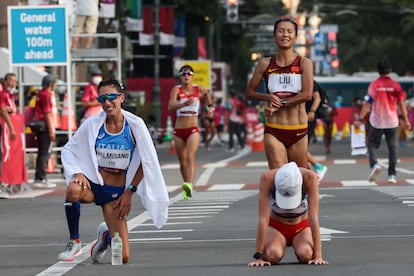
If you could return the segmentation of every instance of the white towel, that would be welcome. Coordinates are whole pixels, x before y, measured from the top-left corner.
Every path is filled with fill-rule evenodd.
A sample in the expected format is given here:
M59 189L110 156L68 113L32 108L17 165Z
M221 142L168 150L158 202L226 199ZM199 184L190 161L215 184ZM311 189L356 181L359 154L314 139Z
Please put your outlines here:
M130 184L138 169L142 162L144 177L138 186L137 192L141 199L143 205L149 214L157 228L161 228L166 222L168 218L168 211L169 199L164 178L161 171L157 154L152 140L146 125L141 118L127 111L121 110L124 116L130 126L136 141L136 145L131 162L126 175L126 187ZM68 185L76 173L82 173L93 182L99 184L104 185L103 180L98 170L98 165L95 150L95 144L99 129L105 121L106 117L106 113L102 112L89 118L82 123L74 135L62 149L61 157L67 184Z

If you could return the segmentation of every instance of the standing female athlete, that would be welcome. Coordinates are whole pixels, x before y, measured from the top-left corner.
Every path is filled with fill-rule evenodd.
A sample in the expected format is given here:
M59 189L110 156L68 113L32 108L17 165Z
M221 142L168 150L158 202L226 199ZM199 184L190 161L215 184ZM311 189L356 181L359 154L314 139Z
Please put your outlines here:
M172 112L176 111L177 116L173 132L174 136L174 141L178 158L180 163L180 170L184 181L182 185L183 193L183 198L187 199L192 196L192 185L195 175L195 158L200 142L200 135L199 120L198 116L200 111L200 99L205 96L207 117L213 119L214 109L208 90L203 87L199 86L193 84L194 71L192 67L188 65L184 65L179 69L180 81L182 83L174 87L171 92L168 107L168 111Z
M274 39L279 51L275 56L264 58L258 63L255 69L246 91L246 98L252 100L266 101L268 105L265 109L265 129L264 142L266 155L270 169L278 168L283 165L286 161L294 161L301 167L308 167L307 158L307 154L308 142L307 138L308 128L308 118L305 107L305 102L311 100L313 89L313 66L311 60L305 57L300 56L294 52L294 44L297 38L297 24L293 18L289 16L283 16L276 20L274 26ZM255 92L263 79L266 81L267 94Z

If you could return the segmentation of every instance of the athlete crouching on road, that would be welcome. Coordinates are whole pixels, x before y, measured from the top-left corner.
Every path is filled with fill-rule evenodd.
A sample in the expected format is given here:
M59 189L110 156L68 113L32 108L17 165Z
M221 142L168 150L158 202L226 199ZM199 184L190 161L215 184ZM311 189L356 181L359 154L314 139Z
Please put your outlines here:
M62 160L67 184L65 208L70 235L70 240L64 251L58 255L60 260L71 261L82 250L79 235L80 203L94 203L102 208L104 221L98 228L98 237L91 249L91 257L94 262L101 262L115 232L119 232L122 240L123 263L128 263L130 255L128 236L127 217L131 210L132 202L132 195L136 192L140 195L142 204L147 210L155 225L159 228L167 221L169 200L164 179L161 171L157 154L152 140L144 121L139 117L122 109L121 105L125 99L120 83L116 80L103 80L98 87L98 100L101 104L103 111L86 119L75 134L62 149Z
M315 173L308 169L298 167L295 162L290 162L277 169L271 170L262 174L260 181L259 196L259 217L256 240L256 252L254 255L255 260L249 263L248 266L265 266L279 263L283 257L287 246L292 246L299 262L303 263L319 265L326 265L329 263L323 259L322 254L320 235L320 227L318 218L319 206L319 200L318 179Z

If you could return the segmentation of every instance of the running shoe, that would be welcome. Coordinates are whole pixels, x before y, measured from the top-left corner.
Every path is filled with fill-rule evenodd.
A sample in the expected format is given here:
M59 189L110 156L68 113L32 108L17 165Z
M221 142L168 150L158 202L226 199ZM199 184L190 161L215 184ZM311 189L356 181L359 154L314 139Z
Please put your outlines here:
M320 164L317 166L315 166L315 171L318 177L318 180L321 181L324 177L328 169L327 166L325 166Z
M81 243L74 240L70 240L67 244L64 250L58 255L58 259L61 261L73 261L75 256L81 255L82 251Z
M102 222L98 227L97 239L91 248L90 255L93 262L98 263L102 261L105 255L108 245L106 242L106 237L109 233L108 228L105 222Z
M36 180L33 184L34 187L39 188L48 189L57 187L56 186L56 184L54 183L49 182L45 179L41 180Z
M184 182L182 185L183 193L182 191L183 195L183 198L186 200L192 197L192 184L187 182Z
M371 169L370 173L369 174L369 179L368 177L369 182L372 182L376 180L377 175L381 172L382 168L381 167L379 164L375 164Z
M394 184L398 183L397 182L395 175L389 175L388 179L388 183Z
M0 198L9 198L10 196L10 195L6 188L4 187L2 186L4 185L0 185Z

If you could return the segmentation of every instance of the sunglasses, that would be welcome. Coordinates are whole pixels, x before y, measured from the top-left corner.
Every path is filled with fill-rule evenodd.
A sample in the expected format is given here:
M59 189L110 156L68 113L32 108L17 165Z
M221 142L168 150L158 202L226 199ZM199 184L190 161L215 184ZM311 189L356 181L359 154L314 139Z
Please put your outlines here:
M180 76L190 76L194 75L194 73L190 71L185 71L181 73L180 72Z
M287 21L292 23L296 25L297 25L297 23L294 17L288 16L283 16L279 18L275 21L275 24L278 24L280 22Z
M112 101L118 98L122 93L111 93L109 94L105 94L98 96L98 98L97 99L99 103L105 103L106 100Z

